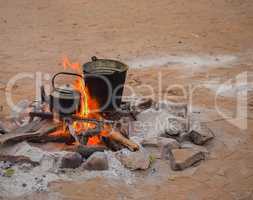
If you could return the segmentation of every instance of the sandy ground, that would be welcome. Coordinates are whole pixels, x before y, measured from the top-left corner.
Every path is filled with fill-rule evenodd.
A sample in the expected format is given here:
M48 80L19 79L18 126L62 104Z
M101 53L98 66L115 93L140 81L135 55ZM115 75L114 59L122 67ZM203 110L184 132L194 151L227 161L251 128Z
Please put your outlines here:
M124 61L130 65L127 83L135 88L137 95L149 96L150 90L138 87L141 83L153 85L156 99L160 95L167 99L178 101L186 101L178 89L166 89L172 85L177 84L186 88L200 86L195 91L193 97L193 105L201 111L196 117L205 121L212 127L216 135L216 139L208 147L212 153L210 159L202 164L195 170L190 170L181 174L172 174L167 170L168 164L161 162L154 166L159 171L148 178L140 177L139 181L132 185L128 185L123 182L112 182L102 178L93 179L87 182L69 183L56 182L51 185L49 193L35 194L25 198L30 199L38 198L45 199L51 198L70 199L184 199L194 200L207 199L253 199L253 158L252 115L253 101L249 92L247 99L248 120L248 127L243 130L236 127L227 121L214 110L216 91L222 83L235 78L244 72L248 73L247 80L252 82L253 41L253 2L249 0L197 0L193 1L179 0L143 0L121 1L112 0L100 1L74 0L76 1L58 0L53 1L45 0L32 1L34 0L8 1L0 0L0 104L1 108L0 119L5 117L11 112L7 105L5 95L6 85L10 78L21 72L30 72L34 77L36 72L52 74L62 70L61 61L63 56L67 56L74 61L86 62L94 55L103 58L112 58ZM34 96L35 81L31 80L19 80L13 90L13 97L16 101L26 98L32 100ZM217 104L219 108L234 115L236 108L236 98L234 88L217 97ZM159 84L159 73L162 77L161 88ZM131 93L126 90L125 94ZM44 83L49 82L43 79Z

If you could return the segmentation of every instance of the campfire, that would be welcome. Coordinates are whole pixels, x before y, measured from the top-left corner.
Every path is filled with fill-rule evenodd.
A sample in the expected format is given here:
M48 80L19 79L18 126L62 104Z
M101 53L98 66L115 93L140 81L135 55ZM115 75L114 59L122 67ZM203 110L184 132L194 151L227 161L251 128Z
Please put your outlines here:
M73 109L67 112L61 111L61 108L57 109L57 110L54 116L58 116L58 117L63 119L62 129L55 132L50 135L55 136L62 135L66 136L67 135L72 136L77 144L92 145L99 145L103 144L101 137L108 137L110 132L112 131L113 122L108 120L104 120L99 111L99 105L98 101L94 98L92 98L87 87L86 87L83 79L81 67L80 63L70 63L69 59L64 57L63 64L65 70L69 68L73 70L79 74L63 73L58 73L57 75L63 74L67 75L76 76L76 80L70 85L74 85L72 89L69 85L62 90L54 88L56 94L51 94L51 100L54 101L54 96L60 96L59 102L68 101L70 100L72 105ZM59 104L54 106L59 106L66 110L66 105ZM53 104L51 110L53 110ZM71 114L71 116L68 115Z
M189 110L187 104L161 101L157 102L151 99L136 98L127 101L122 99L125 80L127 70L127 66L121 62L93 57L91 61L82 66L78 63L71 63L66 57L63 61L64 71L55 74L52 78L51 92L46 91L43 85L40 89L40 101L27 107L28 119L22 125L10 130L0 129L0 147L3 152L0 156L0 177L11 177L16 169L20 175L19 181L23 181L23 174L29 178L29 190L33 191L36 184L37 190L41 190L41 181L48 178L44 174L50 175L53 171L56 180L65 174L65 169L71 169L73 173L79 171L78 176L85 170L102 171L106 170L114 176L132 177L128 170L147 170L156 159L159 163L168 159L172 170L182 170L194 166L208 157L208 150L203 146L214 138L213 132L204 124L197 122L191 126ZM8 182L13 180L5 178L6 186L13 185ZM53 152L46 149L53 142ZM34 174L41 174L42 178L34 179ZM45 188L52 179L48 179L45 183ZM30 174L25 170L29 164ZM67 173L65 178L69 178Z
M86 76L85 72L79 63L71 63L68 58L64 58L63 63L64 70L72 70L72 72L60 72L54 75L52 79L52 90L50 94L46 94L44 86L41 87L41 101L40 110L36 109L35 111L30 112L31 122L38 118L41 122L48 121L46 123L57 124L57 128L46 132L46 138L43 133L40 140L44 141L60 141L68 144L85 147L104 147L113 150L118 150L124 147L128 147L131 151L135 151L139 149L138 145L129 139L128 130L124 130L120 122L120 118L124 115L132 116L130 111L127 112L122 110L122 105L126 105L121 101L121 97L123 90L125 76L122 80L122 73L120 73L120 67L125 67L123 64L117 61L97 59L96 57L93 57L91 62L83 66L84 67L92 67L93 71ZM93 91L100 87L103 89L107 86L106 90L108 91L114 87L119 87L112 81L121 79L122 89L116 94L120 96L120 103L118 100L114 106L113 103L114 96L103 91ZM57 78L71 76L75 78L72 82L68 82L59 87L56 84ZM102 83L100 79L105 79L106 83ZM107 102L107 106L105 103L105 97L108 97ZM107 64L102 67L100 65L105 63ZM24 139L30 136L25 135ZM114 116L118 116L116 121ZM32 136L32 141L35 140ZM126 72L124 70L124 77ZM38 142L39 139L35 138Z

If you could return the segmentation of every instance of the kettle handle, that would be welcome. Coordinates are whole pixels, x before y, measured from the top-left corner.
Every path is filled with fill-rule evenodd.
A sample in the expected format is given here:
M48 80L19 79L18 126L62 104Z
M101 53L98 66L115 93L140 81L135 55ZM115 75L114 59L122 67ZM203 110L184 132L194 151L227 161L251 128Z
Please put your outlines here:
M55 87L55 78L60 75L66 75L73 76L77 76L81 78L83 78L83 76L78 74L67 72L60 72L56 74L55 74L52 79L52 84L53 90L57 89Z

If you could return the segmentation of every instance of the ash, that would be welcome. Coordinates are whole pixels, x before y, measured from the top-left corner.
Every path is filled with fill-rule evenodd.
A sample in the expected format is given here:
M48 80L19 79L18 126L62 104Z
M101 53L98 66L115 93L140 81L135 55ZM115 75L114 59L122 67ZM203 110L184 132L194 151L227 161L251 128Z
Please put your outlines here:
M128 184L132 184L134 181L135 176L134 175L131 171L124 167L118 159L116 158L114 153L110 151L105 151L109 164L109 169L104 171L89 171L78 168L78 170L73 172L73 170L69 170L67 173L69 172L69 174L67 175L70 179L70 177L75 180L86 180L91 179L97 177L102 177L110 179L118 179L123 181Z
M49 162L47 159L47 165L45 168L45 164L35 167L34 168L29 164L16 165L12 166L13 174L11 177L1 176L0 186L1 196L16 197L29 194L35 192L43 192L48 191L48 183L59 180L66 181L73 181L88 180L97 177L103 177L107 179L115 179L123 181L128 184L132 184L134 180L134 174L129 170L124 167L116 158L113 152L109 151L105 151L109 164L109 169L105 171L89 171L85 170L80 167L76 169L60 169L49 167L50 166L55 166L55 163L52 163L53 159Z

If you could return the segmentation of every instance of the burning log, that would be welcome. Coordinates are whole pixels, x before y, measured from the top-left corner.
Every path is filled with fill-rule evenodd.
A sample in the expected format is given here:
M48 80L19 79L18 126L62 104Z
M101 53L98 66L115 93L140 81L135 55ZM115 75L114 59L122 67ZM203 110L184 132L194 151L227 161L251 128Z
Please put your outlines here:
M136 151L139 150L139 145L132 141L133 140L128 139L121 134L120 132L116 131L113 130L108 137L109 139L117 142L128 148L132 151Z

